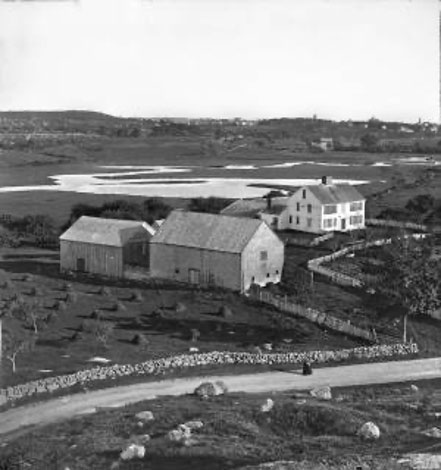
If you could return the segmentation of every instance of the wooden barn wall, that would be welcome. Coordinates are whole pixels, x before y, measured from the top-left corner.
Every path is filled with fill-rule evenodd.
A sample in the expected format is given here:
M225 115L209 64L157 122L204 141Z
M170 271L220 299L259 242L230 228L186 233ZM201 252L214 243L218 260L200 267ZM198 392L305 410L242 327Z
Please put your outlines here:
M123 248L123 256L124 264L133 265L138 266L149 267L149 252L150 250L149 245L149 241L146 240L142 241L138 240L133 242L131 241L125 246Z
M61 270L66 270L77 271L77 258L84 258L85 262L85 272L100 274L112 277L122 277L123 273L123 264L122 249L117 247L98 245L87 243L67 241L60 240L60 266Z
M245 249L242 255L243 289L247 290L253 282L262 285L272 282L276 283L280 282L284 263L284 244L272 231L268 226L262 225L255 234ZM267 254L267 259L261 259L261 254L265 250Z
M182 282L189 282L189 269L200 270L200 283L203 285L214 285L235 290L241 290L241 259L240 254L228 253L184 247L155 243L150 245L150 269L152 277L175 280Z

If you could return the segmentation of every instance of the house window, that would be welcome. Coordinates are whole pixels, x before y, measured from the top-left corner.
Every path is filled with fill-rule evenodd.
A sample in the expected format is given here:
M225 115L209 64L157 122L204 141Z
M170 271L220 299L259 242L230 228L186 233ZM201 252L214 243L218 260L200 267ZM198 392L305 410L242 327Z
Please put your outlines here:
M279 275L279 270L276 270L275 274L278 275Z
M307 206L307 212L310 213L312 212L312 206L313 205L309 204Z
M298 202L297 201L296 206L297 211L300 211L300 203Z
M268 279L270 276L270 274L268 272L266 276Z
M337 212L337 205L325 205L324 208L324 214L333 214Z
M363 209L363 202L361 201L356 201L358 202L354 202L350 203L350 210L351 212L358 211Z
M177 267L175 270L175 274L179 274L180 272L180 271Z
M298 215L296 218L296 224L299 225L300 223L300 218Z
M268 252L266 251L261 251L260 254L260 260L262 261L266 261L268 258Z
M361 215L358 215L354 216L350 216L350 224L353 225L359 225L363 223L363 216Z
M289 219L289 223L292 224L293 218L290 214Z
M337 219L329 218L323 220L323 227L326 228L333 228L331 227L335 226L335 220Z
M302 198L305 199L306 199L306 189L303 189L302 192Z
M307 218L307 227L310 228L312 227L312 218Z

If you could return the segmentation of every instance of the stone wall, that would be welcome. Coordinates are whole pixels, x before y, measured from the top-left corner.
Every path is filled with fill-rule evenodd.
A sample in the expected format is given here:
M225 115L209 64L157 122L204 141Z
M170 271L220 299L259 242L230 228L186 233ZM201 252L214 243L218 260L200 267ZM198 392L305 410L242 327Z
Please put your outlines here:
M360 347L351 349L282 353L217 352L219 351L196 354L186 354L142 362L137 364L101 366L66 375L51 377L5 388L0 390L0 403L11 402L22 398L70 388L76 385L84 385L95 381L115 379L120 377L137 376L153 376L162 374L167 371L210 365L261 365L300 364L305 361L316 363L334 362L358 359L372 359L401 356L418 353L418 346L413 343L408 344L378 345L370 347Z

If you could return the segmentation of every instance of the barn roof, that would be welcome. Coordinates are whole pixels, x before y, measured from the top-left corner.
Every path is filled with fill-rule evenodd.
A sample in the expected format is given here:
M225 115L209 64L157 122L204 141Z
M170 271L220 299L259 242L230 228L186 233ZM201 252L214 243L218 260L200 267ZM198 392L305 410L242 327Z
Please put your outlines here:
M316 198L323 204L334 204L351 202L364 200L366 198L353 186L348 184L328 185L322 184L317 185L311 185L307 187Z
M182 246L194 248L236 253L241 253L260 226L266 222L255 219L234 217L223 215L191 212L176 210L171 213L156 233L151 239L151 243Z
M267 210L267 201L265 198L249 199L241 199L234 202L221 211L221 214L239 217L254 217L263 212L280 214L287 207L288 197L275 197L271 199L271 209Z
M140 236L144 237L146 234L149 239L153 235L154 231L146 222L140 221L111 219L82 216L65 232L60 236L60 240L72 241L89 243L101 245L121 247L125 245L130 239Z

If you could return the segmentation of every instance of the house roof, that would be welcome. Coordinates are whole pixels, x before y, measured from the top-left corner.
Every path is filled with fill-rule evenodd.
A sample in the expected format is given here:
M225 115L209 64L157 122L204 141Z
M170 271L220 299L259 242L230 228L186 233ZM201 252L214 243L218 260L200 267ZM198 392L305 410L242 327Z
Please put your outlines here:
M151 240L151 244L161 244L182 246L201 249L235 253L241 253L261 225L266 223L260 220L249 218L243 218L203 213L190 212L179 210L175 210L168 217L156 233Z
M316 198L323 204L334 204L351 202L364 200L366 198L353 186L348 184L328 185L321 184L317 185L311 185L307 187Z
M267 201L265 198L249 199L241 199L234 202L221 211L221 214L239 217L254 217L263 212L268 213L280 214L286 207L288 202L288 197L274 197L271 201L271 209L267 209Z
M138 236L144 238L146 234L148 239L153 235L154 231L146 222L141 221L110 219L85 216L82 216L66 231L60 236L60 240L72 241L89 243L110 246L122 247L131 239Z

